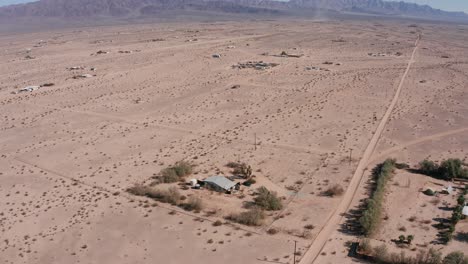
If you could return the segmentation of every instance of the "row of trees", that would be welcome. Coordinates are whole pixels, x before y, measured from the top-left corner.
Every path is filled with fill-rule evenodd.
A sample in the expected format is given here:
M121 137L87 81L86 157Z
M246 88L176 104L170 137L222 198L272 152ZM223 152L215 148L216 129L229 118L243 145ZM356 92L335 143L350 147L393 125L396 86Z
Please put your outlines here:
M459 159L448 159L443 161L439 164L431 160L425 159L419 163L420 172L426 175L437 178L447 180L451 180L455 178L468 178L468 170L463 162Z
M373 176L375 183L375 188L374 188L370 198L367 200L366 207L359 221L366 236L372 235L376 230L380 222L382 211L382 205L385 191L385 187L395 169L396 163L395 159L388 159L383 163L378 165L373 171Z

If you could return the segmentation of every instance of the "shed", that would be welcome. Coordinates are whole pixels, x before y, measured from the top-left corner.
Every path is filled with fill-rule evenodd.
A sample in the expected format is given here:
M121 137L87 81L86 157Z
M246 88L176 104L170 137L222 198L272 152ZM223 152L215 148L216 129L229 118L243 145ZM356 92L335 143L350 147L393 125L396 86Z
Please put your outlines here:
M468 206L464 206L464 208L462 210L462 214L466 216L468 216Z
M207 187L220 192L231 192L235 190L239 190L240 186L240 183L238 183L234 182L223 176L212 176L207 178L203 181Z

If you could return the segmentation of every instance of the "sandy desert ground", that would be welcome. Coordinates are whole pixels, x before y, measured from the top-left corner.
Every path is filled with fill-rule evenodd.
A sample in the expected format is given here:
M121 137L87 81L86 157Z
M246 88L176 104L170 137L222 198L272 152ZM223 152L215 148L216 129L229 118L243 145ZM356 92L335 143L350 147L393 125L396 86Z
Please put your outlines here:
M452 24L419 24L391 21L246 21L242 22L164 24L105 27L0 36L0 231L0 262L8 263L292 263L295 239L299 250L297 260L306 263L350 263L358 261L347 257L347 241L357 241L358 237L339 230L338 226L345 221L340 211L356 207L368 194L366 186L372 167L390 157L415 165L426 157L438 160L450 157L468 158L468 92L468 26ZM227 195L201 190L181 190L185 195L201 197L207 207L198 214L126 193L126 189L139 182L146 182L162 169L181 159L196 163L194 178L230 173L225 163L239 160L251 165L258 182L251 187L243 187L240 194ZM419 190L428 186L443 186L445 182L399 170L392 181L385 205L388 218L374 241L389 244L403 224L415 237L415 244L425 248L438 233L430 224L408 222L413 215L419 222L451 214L435 206ZM231 213L243 211L242 205L258 186L265 186L283 196L285 209L268 215L263 226L255 228L229 223L214 227L213 222ZM248 61L262 61L279 65L268 69L239 69L231 66ZM432 245L445 253L455 250L468 251L466 242L454 240L448 246ZM336 183L348 190L343 196L327 197L321 193ZM55 83L31 92L16 93L20 88ZM467 220L457 225L457 232L468 232ZM304 55L298 58L277 56L282 53ZM455 197L443 197L443 201L453 205ZM280 232L272 236L266 232L272 227ZM83 74L90 74L89 78L72 78ZM84 67L74 71L69 67Z

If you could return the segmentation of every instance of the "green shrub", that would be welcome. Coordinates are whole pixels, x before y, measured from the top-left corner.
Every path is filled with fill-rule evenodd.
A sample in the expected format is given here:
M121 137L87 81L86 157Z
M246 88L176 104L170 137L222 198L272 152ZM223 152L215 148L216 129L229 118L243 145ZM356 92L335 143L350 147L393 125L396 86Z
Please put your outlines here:
M266 188L262 186L262 187L258 188L257 191L257 195L254 199L254 204L259 207L266 210L271 211L281 210L283 206L281 201L280 198L278 198L276 193L272 192L271 192Z
M436 193L431 189L426 189L423 193L426 195L430 196L434 196Z
M241 224L249 226L258 226L262 225L264 218L265 220L265 215L264 211L259 208L253 208L249 210L238 214L232 214L228 216L227 215L227 219L235 222Z

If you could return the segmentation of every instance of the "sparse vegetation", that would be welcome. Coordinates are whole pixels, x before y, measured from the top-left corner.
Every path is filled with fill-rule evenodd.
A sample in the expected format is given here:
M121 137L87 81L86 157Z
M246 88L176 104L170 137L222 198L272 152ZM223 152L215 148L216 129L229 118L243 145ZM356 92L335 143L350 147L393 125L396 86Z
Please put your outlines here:
M259 207L263 209L268 211L272 211L281 210L283 207L281 200L278 198L276 193L270 191L266 188L262 186L262 187L258 188L257 191L257 195L254 199L254 204Z
M364 234L367 236L371 236L376 230L380 222L382 211L382 205L384 197L385 187L386 184L389 180L395 168L395 160L391 159L387 159L384 163L378 165L373 171L373 177L375 181L375 186L371 196L368 200L366 204L366 208L363 213L359 221L363 229Z
M227 215L227 219L235 222L241 224L249 226L258 226L262 225L263 221L265 218L265 214L263 210L259 208L252 208L247 211L240 213L236 214L232 214L228 216Z
M324 195L332 197L337 196L339 196L343 194L344 193L344 189L341 185L337 184L333 185L323 192Z

